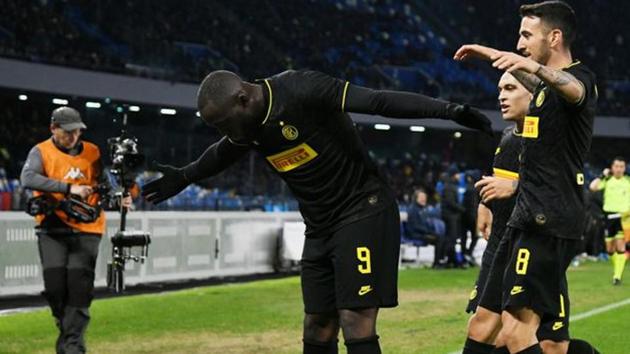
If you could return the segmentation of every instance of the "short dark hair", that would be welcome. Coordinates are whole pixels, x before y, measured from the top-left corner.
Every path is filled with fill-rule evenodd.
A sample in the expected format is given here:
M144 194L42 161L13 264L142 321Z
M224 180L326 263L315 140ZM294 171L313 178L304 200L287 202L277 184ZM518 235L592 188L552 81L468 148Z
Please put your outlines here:
M557 0L552 0L533 4L522 5L519 10L521 17L527 17L529 16L541 18L541 21L546 23L554 29L558 29L562 32L565 45L568 49L576 38L577 25L577 21L575 13L572 7L563 1Z
M201 111L206 104L211 101L217 105L221 106L227 103L231 99L234 86L239 84L241 80L235 73L223 70L218 70L212 72L206 76L200 85L197 95L197 101L198 109Z
M615 156L612 161L611 164L611 165L616 161L618 161L626 163L626 159L624 157L620 156Z

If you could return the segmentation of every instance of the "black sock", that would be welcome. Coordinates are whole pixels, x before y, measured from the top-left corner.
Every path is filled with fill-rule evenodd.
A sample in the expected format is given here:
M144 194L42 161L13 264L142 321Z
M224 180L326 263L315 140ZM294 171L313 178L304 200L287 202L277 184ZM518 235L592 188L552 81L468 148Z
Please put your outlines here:
M381 350L378 342L379 336L376 335L371 337L358 339L350 339L345 341L345 346L346 344L348 354L381 354Z
M338 354L338 349L337 340L329 342L322 342L313 340L303 339L303 354Z
M464 347L462 354L489 354L493 353L494 345L478 342L470 338L467 338Z
M504 346L500 347L496 347L492 352L492 354L510 354L509 350L508 350L507 346Z
M592 345L585 341L578 339L571 339L569 343L567 354L600 354Z
M543 354L542 350L538 342L535 344L517 353L518 354Z

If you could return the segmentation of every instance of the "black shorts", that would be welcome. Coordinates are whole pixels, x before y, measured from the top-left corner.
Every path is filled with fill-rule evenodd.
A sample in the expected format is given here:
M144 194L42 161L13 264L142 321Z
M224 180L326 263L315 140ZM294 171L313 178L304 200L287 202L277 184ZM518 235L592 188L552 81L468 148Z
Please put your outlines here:
M501 238L495 234L491 234L483 254L479 273L473 289L470 294L468 303L465 311L469 313L474 313L480 301L483 291L488 280L494 257L500 242ZM500 308L500 304L496 307Z
M482 293L479 305L491 311L499 314L505 309L527 307L535 311L541 318L541 324L537 334L539 340L548 340L560 341L569 339L569 316L570 306L566 276L566 270L572 259L578 246L579 241L559 238L545 235L530 234L514 228L508 228L496 252L486 285Z
M608 238L615 238L618 234L623 234L623 230L621 218L608 219L607 217L606 222L606 233L605 237Z
M301 281L305 313L327 313L342 309L393 307L397 306L397 285L400 244L400 224L398 208L395 204L374 215L359 220L323 237L306 239L302 257Z

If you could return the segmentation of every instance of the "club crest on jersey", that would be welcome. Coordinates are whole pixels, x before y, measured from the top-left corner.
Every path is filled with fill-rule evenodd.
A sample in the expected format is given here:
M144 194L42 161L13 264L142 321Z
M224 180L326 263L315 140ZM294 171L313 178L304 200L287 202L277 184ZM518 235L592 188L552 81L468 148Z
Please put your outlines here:
M295 147L273 155L265 157L269 163L279 172L287 172L307 163L319 155L310 146L305 143L303 143Z
M64 177L64 179L70 179L74 180L83 179L85 178L85 175L81 172L79 168L73 167L71 167Z
M282 135L288 140L292 141L298 138L299 133L297 129L297 128L291 125L284 125L282 128Z
M537 96L535 104L536 104L536 107L541 107L545 100L545 91L543 90L541 90Z

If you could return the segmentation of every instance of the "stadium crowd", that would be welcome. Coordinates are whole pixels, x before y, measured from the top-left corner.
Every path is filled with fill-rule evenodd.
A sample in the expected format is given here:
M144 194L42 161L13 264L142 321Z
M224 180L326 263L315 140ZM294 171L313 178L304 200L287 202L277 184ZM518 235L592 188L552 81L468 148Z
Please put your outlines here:
M254 7L247 1L194 1L184 7L175 1L101 1L91 4L79 1L35 0L22 3L3 1L0 7L0 56L177 81L197 82L211 69L230 69L251 78L261 77L290 68L313 68L368 86L418 91L451 99L471 101L484 107L495 107L494 88L496 73L472 64L456 64L449 59L455 48L465 41L483 39L484 43L501 48L510 48L511 38L500 35L517 26L516 19L505 15L516 11L519 1L502 2L499 6L486 7L475 2L438 1L401 3L392 1L301 0L284 2L281 8L265 1ZM628 106L621 103L630 98L630 68L626 46L627 24L615 7L594 6L595 0L579 0L574 6L598 11L576 11L581 14L605 19L609 25L582 31L580 43L590 43L588 48L577 48L578 55L596 70L605 100L600 100L600 114L628 115ZM498 26L475 26L481 20Z

